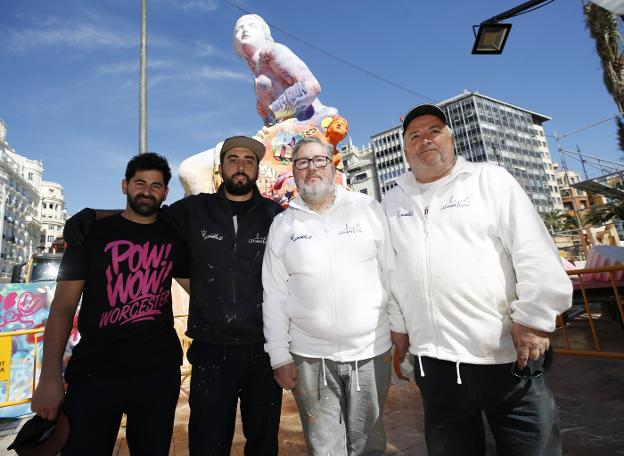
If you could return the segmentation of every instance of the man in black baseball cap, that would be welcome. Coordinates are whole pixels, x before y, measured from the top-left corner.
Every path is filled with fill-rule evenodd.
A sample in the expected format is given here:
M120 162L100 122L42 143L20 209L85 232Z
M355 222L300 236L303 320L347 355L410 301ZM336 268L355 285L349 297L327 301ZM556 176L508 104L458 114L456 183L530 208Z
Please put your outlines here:
M253 138L244 136L235 136L226 139L223 143L220 152L220 159L222 159L226 152L233 148L240 147L245 148L252 151L256 156L259 163L265 155L265 146L259 141Z
M448 125L446 116L442 109L432 104L421 104L412 108L405 116L403 122L404 154L418 182L427 183L437 180L449 174L456 163L455 144L453 133Z
M397 258L392 292L403 314L405 326L390 334L400 356L408 351L417 357L415 375L423 400L427 449L430 456L456 456L484 454L485 445L483 415L487 418L499 454L517 456L532 455L553 456L562 454L556 402L543 378L549 363L549 333L555 329L556 316L571 306L572 288L552 239L524 190L504 168L485 162L470 162L455 154L455 140L443 110L432 104L421 104L411 109L403 119L404 154L411 170L396 180L396 186L386 193L383 203L394 250L402 253ZM484 151L483 144L471 143L474 152Z
M412 120L413 120L417 117L424 115L432 115L438 117L445 124L447 124L447 119L445 114L443 110L436 105L430 104L420 104L415 106L404 116L403 121L403 132L404 132Z
M229 454L234 430L237 404L240 400L241 416L247 440L245 455L276 456L278 452L278 437L282 391L274 379L268 356L265 352L262 322L262 292L261 271L266 239L273 217L283 210L280 205L262 196L256 185L260 162L266 153L264 144L251 137L235 136L226 139L219 152L220 161L219 172L224 181L215 194L202 193L183 198L163 211L161 216L177 227L189 246L191 254L191 285L187 335L194 340L186 355L193 367L191 381L189 431L190 455Z

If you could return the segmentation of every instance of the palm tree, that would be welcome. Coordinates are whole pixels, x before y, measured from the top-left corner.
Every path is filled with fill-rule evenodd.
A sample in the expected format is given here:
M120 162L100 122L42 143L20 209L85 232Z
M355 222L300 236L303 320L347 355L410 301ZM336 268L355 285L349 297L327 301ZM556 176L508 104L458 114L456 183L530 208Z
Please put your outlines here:
M624 42L618 31L618 26L622 18L591 2L587 2L583 7L586 20L586 25L596 43L596 50L601 62L603 70L603 80L607 90L613 98L620 113L624 111L624 53L622 49ZM624 151L624 122L618 117L616 121L620 149Z
M592 206L589 212L584 216L584 223L596 226L600 226L615 220L624 220L624 201L620 200L615 202L611 202L603 205L596 205Z
M568 216L562 211L557 209L553 209L540 214L550 234L552 235L567 228Z

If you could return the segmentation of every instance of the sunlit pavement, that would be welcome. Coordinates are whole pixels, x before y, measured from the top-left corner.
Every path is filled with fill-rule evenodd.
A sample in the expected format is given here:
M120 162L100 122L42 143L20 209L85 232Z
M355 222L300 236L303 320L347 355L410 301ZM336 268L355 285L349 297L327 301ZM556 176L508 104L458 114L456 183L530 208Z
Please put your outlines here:
M424 443L423 424L420 395L415 384L402 383L393 385L388 400L385 415L385 421L388 443L388 454L397 455L427 455L426 448ZM288 456L305 455L306 449L296 405L290 391L284 391L279 437L280 445L280 455ZM184 383L178 404L173 439L169 456L188 456L187 425L189 413L188 401L189 383ZM242 433L240 418L237 415L236 430L231 455L243 456L245 440ZM114 456L129 456L125 438L125 430L121 428Z
M624 455L624 361L593 358L568 357L559 356L547 377L548 382L556 396L560 409L563 449L564 456L603 456ZM423 456L427 454L423 432L424 427L420 395L414 383L395 382L390 391L385 413L385 421L388 443L388 454L406 456ZM306 454L298 413L290 392L285 391L280 431L280 455L290 456ZM189 382L183 384L178 406L173 439L169 455L180 456L188 455L187 426L189 411L187 399ZM16 454L6 450L25 419L19 420L0 420L0 455ZM244 440L239 419L231 455L243 456ZM121 428L114 456L129 455L125 438L125 429ZM487 455L492 456L496 454L490 437Z
M556 397L560 408L563 454L567 456L603 456L624 455L624 361L564 356L558 356L548 376L548 382ZM388 443L387 453L392 455L411 456L427 456L424 440L424 424L420 394L415 384L395 381L391 388L384 416ZM290 392L285 392L280 430L280 455L290 456L306 454L298 413ZM186 426L189 412L187 401L189 384L185 383L178 406L174 436L169 456L188 455ZM241 431L240 420L237 420L237 427L231 455L243 456L244 438ZM116 451L116 456L129 455L122 428ZM488 436L487 456L492 456L496 454L492 439Z

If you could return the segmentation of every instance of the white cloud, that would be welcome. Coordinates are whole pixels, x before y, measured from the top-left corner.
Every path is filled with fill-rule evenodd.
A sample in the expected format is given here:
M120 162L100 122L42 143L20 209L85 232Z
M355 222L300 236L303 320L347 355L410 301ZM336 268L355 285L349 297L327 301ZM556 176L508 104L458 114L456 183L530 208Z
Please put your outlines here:
M186 81L188 82L197 80L226 81L243 81L248 82L250 79L250 75L243 73L220 68L215 68L207 66L203 66L197 69L183 73L171 74L162 73L151 76L148 76L148 85L151 88L164 82L173 81Z
M248 74L224 69L218 68L214 68L206 66L203 66L198 72L187 75L190 79L197 78L213 80L238 80L249 81L250 77Z
M222 52L218 49L218 48L210 43L203 41L195 41L195 45L198 49L198 53L202 56L217 55Z
M91 49L101 47L126 47L136 45L134 40L130 40L115 32L90 24L73 27L66 25L62 27L57 27L45 29L33 29L13 30L8 33L4 45L8 49L18 52L22 52L34 48L49 46L62 46L86 49Z
M216 57L228 60L238 60L235 56L233 51L226 51L215 45L207 41L201 40L197 40L193 43L197 50L197 55L204 57L208 56L212 57Z
M213 0L166 0L167 3L171 5L180 10L193 12L197 11L204 12L211 12L217 10L217 3Z
M138 61L136 62L120 62L114 63L107 65L98 67L97 72L103 75L119 75L131 73L137 73L139 69L139 65Z
M101 66L97 68L97 72L102 75L113 75L134 74L138 74L139 70L139 60L137 56L136 61L120 62L113 63ZM148 72L152 69L161 68L165 68L173 66L173 62L162 60L148 60Z
M215 1L211 0L192 0L190 1L185 1L179 2L180 8L186 11L194 11L211 12L217 10L217 5Z

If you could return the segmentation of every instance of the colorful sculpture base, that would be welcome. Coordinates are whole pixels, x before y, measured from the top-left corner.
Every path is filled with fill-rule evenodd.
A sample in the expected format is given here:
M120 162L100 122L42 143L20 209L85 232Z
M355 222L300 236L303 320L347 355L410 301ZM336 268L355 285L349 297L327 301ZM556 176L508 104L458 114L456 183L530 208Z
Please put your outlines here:
M260 164L260 170L257 184L260 191L263 195L285 206L296 194L291 162L292 150L297 141L305 136L316 136L326 141L325 130L322 125L329 121L313 122L300 122L295 119L290 119L269 127L264 127L253 136L265 145L266 153ZM187 195L201 193L214 193L221 183L221 179L218 172L219 158L222 141L216 147L192 156L182 162L179 168L179 177ZM336 175L336 182L340 185L346 186L346 177L340 170Z

